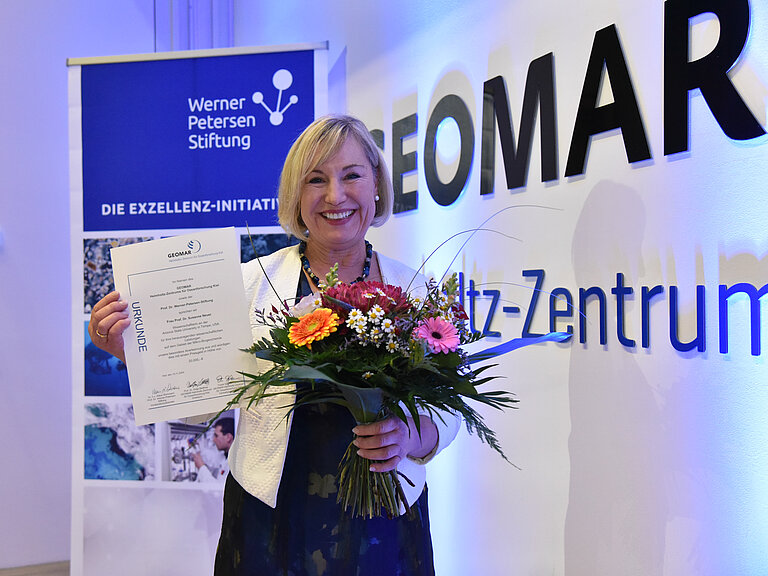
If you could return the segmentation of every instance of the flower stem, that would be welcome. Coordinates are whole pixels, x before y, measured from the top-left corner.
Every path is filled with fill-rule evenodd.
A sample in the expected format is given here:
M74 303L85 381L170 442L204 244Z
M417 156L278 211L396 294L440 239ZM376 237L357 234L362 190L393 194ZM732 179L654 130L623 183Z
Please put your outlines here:
M337 502L341 504L344 511L349 512L352 517L364 517L371 518L386 515L391 518L399 515L401 504L408 513L410 509L395 469L384 473L370 471L370 462L357 454L357 447L350 443L340 463L338 478L339 487Z

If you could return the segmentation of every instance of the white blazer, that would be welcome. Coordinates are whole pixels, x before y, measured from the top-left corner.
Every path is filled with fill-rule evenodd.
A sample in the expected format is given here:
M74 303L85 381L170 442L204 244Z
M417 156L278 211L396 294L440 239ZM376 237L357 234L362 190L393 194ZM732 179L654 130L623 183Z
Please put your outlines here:
M247 492L274 508L284 466L292 418L287 417L287 395L262 399L256 408L241 407L236 435L229 452L229 462L232 475ZM254 341L267 335L269 330L256 322L255 310L271 311L271 306L282 307L276 293L291 305L296 294L301 268L298 246L291 246L259 259L272 284L266 281L259 263L255 260L242 265L242 270ZM435 419L439 437L436 449L426 458L415 460L406 457L398 465L398 469L416 485L402 483L406 499L410 506L417 500L424 488L426 477L424 464L454 440L460 425L460 418L454 414L440 413L444 417ZM414 277L411 289L423 290L425 278L400 262L377 254L381 274L385 282L405 289Z

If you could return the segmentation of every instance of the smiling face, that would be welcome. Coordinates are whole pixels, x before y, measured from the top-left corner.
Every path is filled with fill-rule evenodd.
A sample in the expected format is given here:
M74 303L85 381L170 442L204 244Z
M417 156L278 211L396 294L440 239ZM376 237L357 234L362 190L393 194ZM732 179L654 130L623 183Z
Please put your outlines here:
M354 137L348 137L335 154L323 163L316 166L306 177L301 187L300 206L301 217L309 232L308 243L329 252L350 251L360 247L375 215L376 180L373 168L360 145Z

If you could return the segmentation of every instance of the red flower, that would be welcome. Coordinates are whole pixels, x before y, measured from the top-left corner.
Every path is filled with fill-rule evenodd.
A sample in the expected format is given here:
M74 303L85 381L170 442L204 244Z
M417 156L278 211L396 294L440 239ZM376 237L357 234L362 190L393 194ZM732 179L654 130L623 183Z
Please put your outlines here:
M451 306L453 313L454 317L460 320L464 321L468 320L468 316L465 311L464 307L458 302L454 302Z
M384 310L385 314L398 313L409 310L411 306L401 287L374 281L368 281L351 284L340 283L326 290L324 294L347 304L352 308L359 309L366 314L376 303ZM346 318L347 312L343 307L329 299L325 299L324 303L342 317Z

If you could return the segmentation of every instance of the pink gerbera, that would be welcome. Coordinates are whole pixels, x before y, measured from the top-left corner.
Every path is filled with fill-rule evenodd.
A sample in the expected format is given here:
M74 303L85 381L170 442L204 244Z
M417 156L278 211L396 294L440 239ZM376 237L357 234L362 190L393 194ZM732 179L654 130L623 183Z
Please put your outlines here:
M456 350L460 342L456 328L448 322L440 318L428 318L417 327L414 334L415 337L426 341L428 348L431 353L448 353Z

